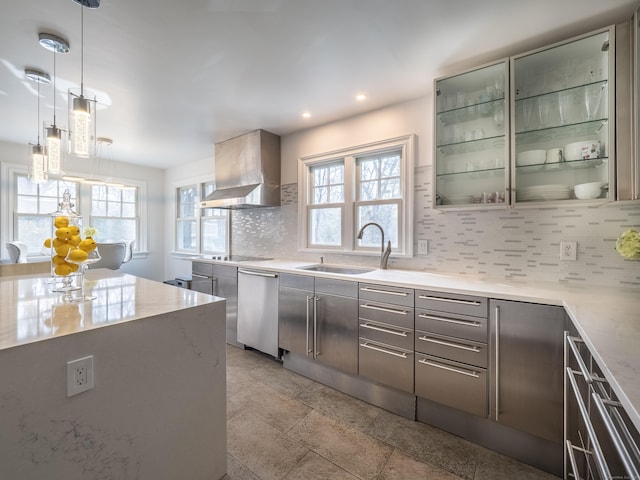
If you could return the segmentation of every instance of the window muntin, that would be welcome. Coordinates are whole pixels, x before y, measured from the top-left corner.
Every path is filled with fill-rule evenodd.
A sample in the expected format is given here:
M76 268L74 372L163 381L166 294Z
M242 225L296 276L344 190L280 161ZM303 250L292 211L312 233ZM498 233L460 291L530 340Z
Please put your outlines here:
M198 185L184 186L177 189L177 210L176 233L176 249L180 251L186 251L197 252L198 246L198 221L197 217L199 196L198 191Z
M402 149L386 152L382 152L373 156L368 156L356 158L358 194L356 200L356 223L358 231L365 223L373 222L378 223L383 229L385 233L385 241L391 241L392 247L397 249L401 242L401 231L402 185L401 181L402 165ZM363 234L363 238L357 242L356 248L381 248L380 229L372 228L367 228Z
M16 195L14 219L14 239L26 243L30 254L43 253L43 241L51 236L51 213L55 212L65 190L68 189L71 195L71 203L76 204L77 191L78 185L74 182L62 180L50 180L43 184L32 184L26 175L16 173L15 180L15 189Z
M359 253L380 252L380 231L375 228L366 229L362 241L355 238L362 225L373 221L384 228L385 239L392 242L393 256L411 256L413 252L413 163L415 135L408 135L359 147L355 147L325 155L321 154L301 159L298 184L300 189L299 222L299 245L302 250L319 251L341 251L347 253ZM331 175L330 168L333 164L342 166L342 170Z
M226 209L199 208L200 198L204 198L214 190L214 182L209 182L201 184L177 187L177 195L176 243L176 250L191 253L216 254L229 254L229 213Z
M201 228L201 253L210 254L225 254L229 253L228 242L229 237L228 232L228 210L220 209L206 208L208 209L200 209L201 214L200 218ZM210 182L203 185L204 195L205 197L214 190L214 184Z
M340 160L329 163L314 165L310 168L309 185L310 194L308 215L309 221L309 228L308 232L309 244L313 246L338 247L343 244L343 225L344 217L345 185L344 162Z
M90 225L98 230L98 241L103 242L128 241L137 239L139 222L138 215L137 189L132 187L123 188L106 185L91 185L91 206Z

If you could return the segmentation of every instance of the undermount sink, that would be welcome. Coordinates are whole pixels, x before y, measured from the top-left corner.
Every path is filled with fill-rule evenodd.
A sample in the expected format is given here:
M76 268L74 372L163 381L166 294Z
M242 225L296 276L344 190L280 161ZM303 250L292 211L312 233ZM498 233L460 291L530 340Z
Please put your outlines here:
M373 271L375 269L363 267L356 267L335 265L321 264L316 264L314 265L297 267L298 269L310 271L330 273L353 275L356 274L361 274Z

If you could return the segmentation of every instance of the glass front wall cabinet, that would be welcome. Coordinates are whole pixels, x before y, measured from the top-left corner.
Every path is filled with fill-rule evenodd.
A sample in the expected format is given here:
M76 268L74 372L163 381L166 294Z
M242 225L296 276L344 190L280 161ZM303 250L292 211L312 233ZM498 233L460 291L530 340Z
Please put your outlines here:
M615 101L613 27L594 32L574 39L511 58L511 151L511 185L515 192L512 204L525 205L551 202L602 203L615 198L614 173L615 142L612 111Z
M434 184L436 190L433 196L434 208L445 209L505 207L509 202L507 183L509 179L506 168L509 151L507 129L509 122L507 71L508 65L506 61L485 66L456 75L435 80L435 117L434 128L435 148Z

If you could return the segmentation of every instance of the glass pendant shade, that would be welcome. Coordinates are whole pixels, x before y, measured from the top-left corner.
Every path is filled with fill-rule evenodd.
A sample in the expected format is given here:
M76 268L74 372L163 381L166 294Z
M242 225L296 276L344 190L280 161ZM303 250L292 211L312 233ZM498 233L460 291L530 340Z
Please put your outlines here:
M47 157L47 173L53 175L58 175L62 173L62 159L64 154L63 149L64 144L62 140L62 130L53 124L48 126L45 122L45 137Z
M96 129L95 114L96 100L85 97L82 93L76 94L70 88L69 93L69 104L70 108L69 115L69 154L74 156L86 158L95 156L96 140L95 127Z
M31 182L37 184L45 183L48 181L47 170L47 157L45 154L45 149L39 144L32 146L30 161L30 170L29 177Z

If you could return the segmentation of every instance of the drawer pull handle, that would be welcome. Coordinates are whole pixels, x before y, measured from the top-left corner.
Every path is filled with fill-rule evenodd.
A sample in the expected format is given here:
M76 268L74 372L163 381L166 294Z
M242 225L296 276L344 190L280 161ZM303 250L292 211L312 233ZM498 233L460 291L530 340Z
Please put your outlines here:
M384 294L391 295L407 297L409 293L403 292L389 291L385 290L367 287L363 287L359 290L367 292Z
M395 352L376 346L370 344L366 342L364 343L360 343L360 346L366 348L377 351L383 353L399 357L406 359L408 354L404 353L399 353Z
M419 359L419 363L441 369L468 376L475 378L480 378L476 371L469 371L456 368L435 363L423 359Z
M580 353L577 344L578 342L583 343L582 339L576 337L568 336L566 338L567 344L570 348L578 365L580 372L588 384L593 383L593 378Z
M482 303L478 301L463 300L432 296L424 295L419 295L419 299L433 300L452 303L475 306L480 306Z
M419 341L420 340L441 345L460 349L477 353L481 352L479 348L475 346L470 346L441 340L425 336L419 337Z
M589 412L583 400L576 380L574 371L570 367L566 367L566 371L573 395L577 403L580 415L581 416L590 441L594 462L602 478L611 478L611 474L600 445L594 428L589 417Z
M421 318L439 321L461 325L472 327L480 327L482 323L475 321L461 320L451 319L423 314L417 315Z
M380 311L401 315L407 315L409 311L403 310L394 309L368 304L361 304L360 307L368 309Z
M628 478L633 479L640 478L640 473L634 464L634 460L632 458L615 426L611 417L607 411L605 404L605 402L599 394L592 390L591 396L596 407L600 415L616 450L622 461L624 468L627 473Z
M409 332L405 331L399 331L385 328L370 324L371 323L361 323L360 326L361 327L381 332L399 336L406 337L407 337Z

